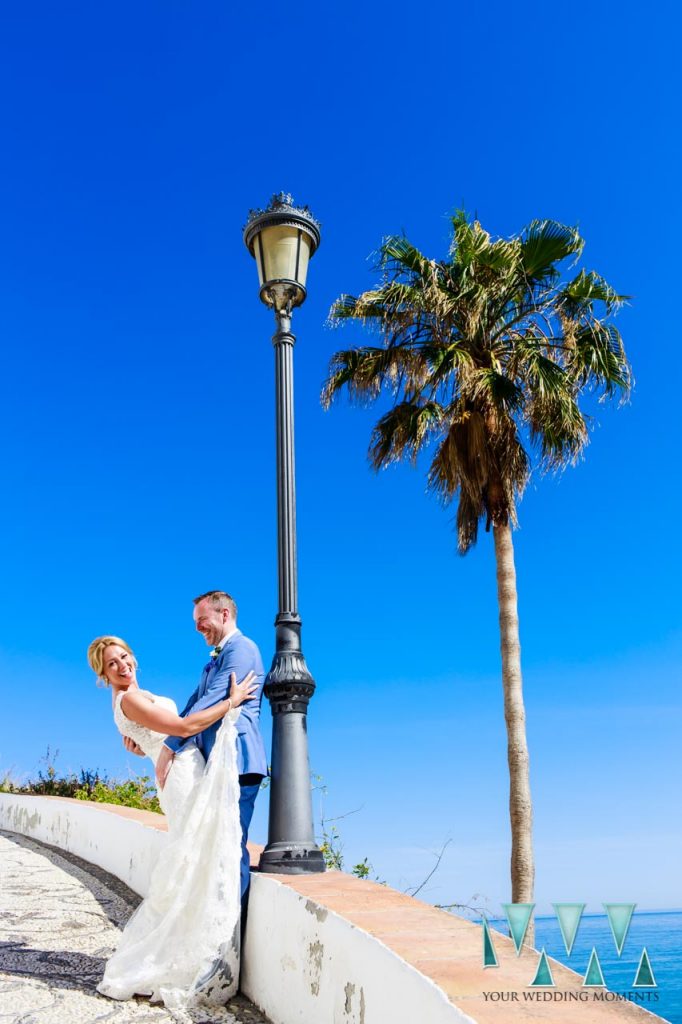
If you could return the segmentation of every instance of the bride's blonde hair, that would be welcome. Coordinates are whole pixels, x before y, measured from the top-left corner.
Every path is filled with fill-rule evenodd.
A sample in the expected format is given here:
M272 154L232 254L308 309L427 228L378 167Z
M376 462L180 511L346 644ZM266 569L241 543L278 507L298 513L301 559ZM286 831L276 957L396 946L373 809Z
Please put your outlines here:
M135 669L137 669L137 661L133 651L126 641L119 637L110 635L106 635L95 638L89 645L87 654L89 665L100 681L106 686L110 685L109 681L106 676L103 663L103 658L104 650L110 645L114 644L118 645L128 652L132 658Z

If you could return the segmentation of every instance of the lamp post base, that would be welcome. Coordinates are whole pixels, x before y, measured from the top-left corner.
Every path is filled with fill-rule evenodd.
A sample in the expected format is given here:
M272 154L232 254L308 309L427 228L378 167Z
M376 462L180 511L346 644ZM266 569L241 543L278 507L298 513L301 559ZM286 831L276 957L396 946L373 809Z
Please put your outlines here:
M277 641L272 666L265 680L264 692L270 702L273 715L273 730L268 843L260 858L260 870L264 872L298 874L323 872L326 868L323 855L315 843L314 835L307 733L307 708L316 686L306 664L300 641L301 620L295 613L280 613L276 619Z
M294 874L320 873L325 871L325 864L322 852L314 845L279 842L267 846L261 855L258 869L263 873Z

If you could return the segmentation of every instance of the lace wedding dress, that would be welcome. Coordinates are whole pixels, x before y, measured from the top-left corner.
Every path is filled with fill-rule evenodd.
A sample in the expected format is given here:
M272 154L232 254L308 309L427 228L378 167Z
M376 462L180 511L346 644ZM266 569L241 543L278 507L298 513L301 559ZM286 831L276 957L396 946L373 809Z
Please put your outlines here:
M169 839L154 869L147 896L128 922L115 952L108 962L98 991L114 999L130 999L134 994L146 995L181 1015L193 1006L220 1007L237 991L239 971L241 830L239 820L239 786L236 762L235 722L240 710L236 709L224 717L207 765L200 751L193 746L175 756L167 781L158 798L168 822ZM134 740L155 764L166 737L128 719L121 708L122 692L115 700L114 719L120 732ZM155 702L178 713L173 700L141 691ZM202 1009L202 1021L208 1017Z

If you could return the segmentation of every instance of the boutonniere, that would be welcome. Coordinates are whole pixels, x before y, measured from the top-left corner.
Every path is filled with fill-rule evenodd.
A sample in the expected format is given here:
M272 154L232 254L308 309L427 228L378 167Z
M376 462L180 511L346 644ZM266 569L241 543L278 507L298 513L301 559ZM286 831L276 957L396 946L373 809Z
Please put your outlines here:
M214 659L218 657L221 652L222 648L222 647L219 646L215 648L210 652L210 657Z

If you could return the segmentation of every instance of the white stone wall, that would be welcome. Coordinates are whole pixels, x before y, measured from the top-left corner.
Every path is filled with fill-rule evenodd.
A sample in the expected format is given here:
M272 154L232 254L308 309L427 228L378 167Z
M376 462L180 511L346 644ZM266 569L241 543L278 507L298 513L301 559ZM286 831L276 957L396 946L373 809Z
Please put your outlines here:
M472 1019L454 1006L442 990L377 939L351 924L341 916L325 909L268 875L253 875L241 983L243 993L277 1024L465 1024L474 1024Z
M471 1024L473 1020L450 1003L443 991L375 938L268 875L253 874L247 933L242 959L242 991L276 1024ZM109 872L144 897L153 867L168 834L90 803L0 793L0 830L18 832L70 852Z
M62 849L100 867L121 880L135 892L144 897L148 889L150 876L159 854L167 840L167 833L86 802L0 793L0 829L17 832Z

